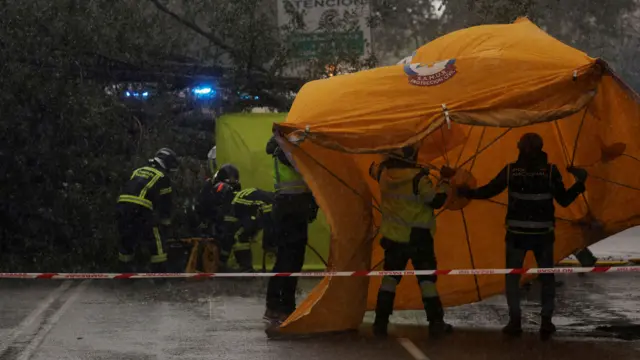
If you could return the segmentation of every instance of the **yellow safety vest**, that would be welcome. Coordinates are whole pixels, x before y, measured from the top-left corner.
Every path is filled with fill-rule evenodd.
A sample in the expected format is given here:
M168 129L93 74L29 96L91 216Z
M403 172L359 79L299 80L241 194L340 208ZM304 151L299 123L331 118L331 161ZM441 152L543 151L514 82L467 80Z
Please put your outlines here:
M296 194L309 193L311 191L304 180L301 174L300 174L292 168L282 163L274 156L274 161L273 174L275 192L281 194Z
M435 234L436 222L433 209L428 205L434 198L437 192L428 176L422 176L417 185L417 195L414 191L414 180L421 170L417 168L391 168L382 170L379 181L381 192L382 223L380 229L381 234L390 240L403 243L409 242L412 228L419 228L430 229L432 234Z

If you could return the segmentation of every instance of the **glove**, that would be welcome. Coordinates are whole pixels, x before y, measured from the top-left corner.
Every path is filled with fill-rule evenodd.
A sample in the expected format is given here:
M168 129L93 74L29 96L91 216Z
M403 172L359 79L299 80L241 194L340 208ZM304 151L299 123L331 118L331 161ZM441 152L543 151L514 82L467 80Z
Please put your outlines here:
M567 168L567 171L573 175L577 182L581 182L584 183L588 177L588 173L585 169L571 166Z
M456 170L452 168L447 166L443 166L440 170L440 175L442 179L449 179L456 175Z
M470 198L473 192L473 190L467 186L461 186L456 189L457 196L465 198Z

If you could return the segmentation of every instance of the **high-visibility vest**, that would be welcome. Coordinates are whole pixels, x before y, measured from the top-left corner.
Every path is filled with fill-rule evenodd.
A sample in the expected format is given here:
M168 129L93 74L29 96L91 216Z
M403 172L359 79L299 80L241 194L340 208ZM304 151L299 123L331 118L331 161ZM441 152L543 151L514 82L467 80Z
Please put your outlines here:
M428 176L422 176L420 168L388 168L382 170L380 174L380 180L382 220L380 231L383 236L393 241L404 243L409 242L412 228L419 228L430 229L432 234L435 234L436 222L433 209L428 205L434 198L437 192Z
M274 161L273 174L275 192L279 194L299 194L312 192L309 188L301 175L291 167L280 162L276 156L273 156Z
M554 230L555 222L555 215L554 198L552 186L552 178L553 164L544 164L537 168L528 169L517 162L508 165L508 210L506 218L507 230L513 233L536 234L548 233Z

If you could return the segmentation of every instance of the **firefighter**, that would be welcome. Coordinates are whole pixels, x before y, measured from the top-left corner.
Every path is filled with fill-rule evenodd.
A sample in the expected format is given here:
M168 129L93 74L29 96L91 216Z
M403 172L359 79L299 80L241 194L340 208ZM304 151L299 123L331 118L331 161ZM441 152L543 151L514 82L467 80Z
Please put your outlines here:
M220 253L220 264L225 267L230 256L234 243L233 235L236 230L235 218L232 213L232 203L236 194L241 188L239 180L239 170L233 164L224 164L220 168L211 178L207 179L197 198L195 208L197 214L200 220L200 228L206 232L210 232L218 242Z
M166 272L167 255L164 248L165 239L163 235L171 224L172 198L172 186L169 174L178 170L179 163L175 152L167 148L163 148L156 152L154 158L149 160L149 165L136 169L124 186L122 192L117 201L117 223L120 236L119 253L119 260L127 272L136 272L136 267L133 263L138 244L147 247L151 255L150 260L152 272Z
M548 162L547 155L543 150L543 140L537 133L527 133L521 137L518 143L519 155L517 161L504 167L495 178L486 185L476 189L460 188L456 191L461 196L473 199L488 199L498 195L508 188L508 206L506 218L506 268L522 268L526 253L533 250L539 268L550 268L554 267L555 215L554 199L563 207L569 206L585 188L587 173L584 169L572 167L566 169L576 178L576 183L567 191L557 166ZM541 285L541 318L540 335L543 340L547 339L557 330L552 320L555 304L555 274L539 274ZM522 332L519 284L520 274L508 274L506 278L506 292L510 318L508 323L503 329L504 333L511 336L519 336Z
M447 199L448 180L455 172L446 166L440 171L441 181L436 187L429 177L429 170L421 167L417 164L418 148L414 146L407 146L398 153L394 152L391 156L378 165L372 163L369 173L380 184L382 220L380 231L382 238L380 243L384 251L384 271L404 270L410 258L415 270L435 270L437 266L434 245L434 237L436 226L434 210L442 207ZM421 291L423 304L429 323L429 336L436 338L452 331L452 326L444 322L444 310L436 286L437 276L417 276ZM397 285L401 280L402 276L384 276L378 293L373 330L376 336L386 336L389 317L392 313Z
M314 221L317 215L318 207L310 190L303 178L278 144L273 135L266 145L266 153L273 157L273 173L275 193L272 214L277 250L276 261L273 268L273 272L299 272L303 267L306 248L308 241L308 224ZM297 285L297 277L271 277L269 280L266 299L266 309L263 319L278 322L284 321L296 308L295 294Z
M253 266L251 248L251 242L261 229L270 229L271 206L273 199L271 193L253 188L242 190L239 171L233 164L226 164L221 166L212 179L208 179L198 197L196 208L204 228L212 228L214 234L219 241L220 247L220 264L225 268L232 251L242 271L253 271Z
M254 188L249 188L237 191L232 201L232 214L225 217L226 221L230 222L226 229L234 229L233 235L233 252L241 271L246 272L254 272L251 245L260 230L265 229L264 234L270 233L273 198L273 194L269 192Z

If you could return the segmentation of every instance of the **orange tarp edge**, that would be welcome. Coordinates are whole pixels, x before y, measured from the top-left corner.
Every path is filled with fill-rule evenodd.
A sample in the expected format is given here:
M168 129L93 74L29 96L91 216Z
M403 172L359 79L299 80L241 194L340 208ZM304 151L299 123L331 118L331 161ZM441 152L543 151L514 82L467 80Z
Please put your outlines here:
M447 60L449 75L452 69L450 59L455 59L456 73L436 86L418 86L410 84L411 70L399 65L311 82L300 91L285 123L275 127L290 141L306 137L299 145L286 145L326 215L331 231L330 269L338 271L365 270L381 261L382 251L373 236L381 218L375 209L379 188L367 175L370 164L381 156L370 152L381 152L420 140L424 145L419 161L436 165L448 164L470 170L479 184L485 184L517 156L516 142L523 133L534 131L542 135L550 161L558 165L567 186L574 182L564 168L573 163L588 170L587 192L568 208L557 207L556 260L560 261L576 250L640 223L640 181L634 170L639 168L640 149L635 140L640 137L640 108L635 94L627 88L600 62L552 38L526 19L513 24L483 26L465 29L435 40L417 51L411 63L435 63ZM504 222L506 197L504 193L490 201L473 201L462 211L446 211L438 216L436 239L438 268L504 268ZM366 309L374 309L379 278L325 278L301 304L279 331L287 333L308 333L353 329L359 326ZM468 304L501 293L504 288L504 276L443 276L438 279L438 288L445 306ZM395 309L422 309L416 277L407 277L399 284ZM525 267L536 266L528 256Z

